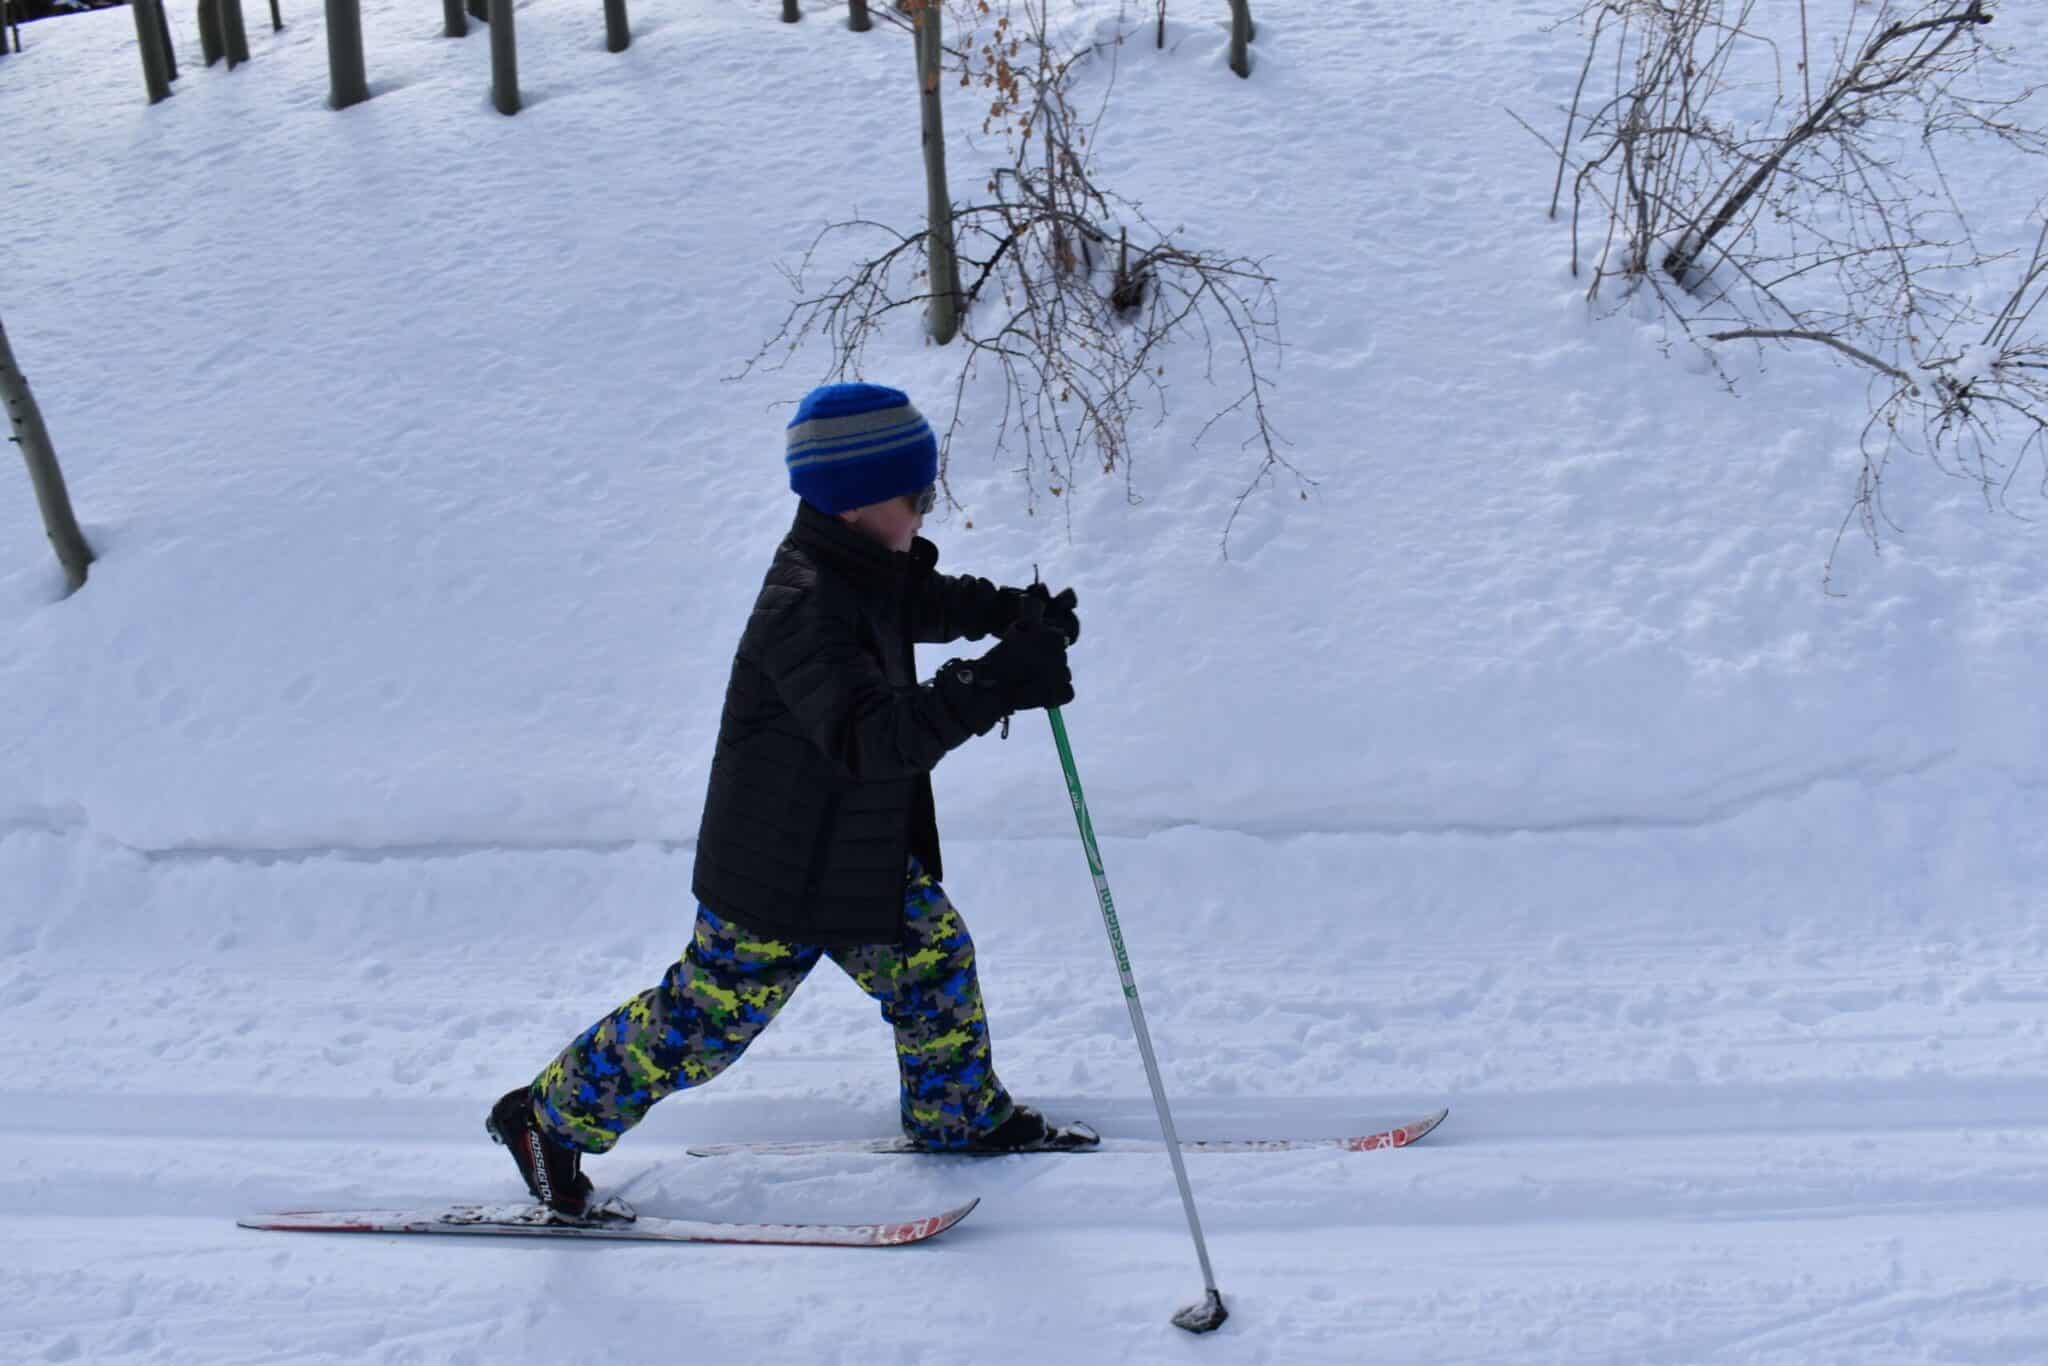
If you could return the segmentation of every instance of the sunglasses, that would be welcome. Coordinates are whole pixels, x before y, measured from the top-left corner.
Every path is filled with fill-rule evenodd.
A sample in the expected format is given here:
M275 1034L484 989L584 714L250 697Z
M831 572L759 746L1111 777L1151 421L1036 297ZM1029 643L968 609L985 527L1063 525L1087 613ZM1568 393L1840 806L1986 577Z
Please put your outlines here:
M930 514L936 504L937 494L935 485L930 485L915 493L905 495L910 502L916 514L921 516Z

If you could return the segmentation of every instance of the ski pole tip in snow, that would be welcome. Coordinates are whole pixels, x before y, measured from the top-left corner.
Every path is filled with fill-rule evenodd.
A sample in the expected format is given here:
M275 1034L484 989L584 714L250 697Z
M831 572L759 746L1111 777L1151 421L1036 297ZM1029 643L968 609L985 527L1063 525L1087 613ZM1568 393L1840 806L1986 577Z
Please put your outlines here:
M1211 1332L1222 1326L1229 1316L1219 1291L1210 1289L1202 1303L1185 1307L1175 1314L1172 1321L1174 1325L1191 1333L1200 1334Z

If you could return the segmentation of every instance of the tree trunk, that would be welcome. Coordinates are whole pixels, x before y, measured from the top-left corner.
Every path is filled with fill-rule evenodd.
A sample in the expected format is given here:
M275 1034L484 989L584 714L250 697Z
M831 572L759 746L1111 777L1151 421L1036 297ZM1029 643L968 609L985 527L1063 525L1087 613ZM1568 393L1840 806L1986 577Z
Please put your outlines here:
M227 60L230 69L250 61L250 54L244 18L240 0L218 0Z
M871 30L872 26L867 0L849 0L849 27L855 32L866 32Z
M488 22L489 16L487 0L467 0L467 7L470 17L482 22Z
M512 0L488 0L491 54L492 58L492 91L494 105L500 113L509 116L516 115L521 109L518 79Z
M468 22L463 0L443 0L444 12L444 36L454 38L465 37L468 31Z
M799 6L799 0L783 0L782 13L782 21L786 23L795 23L801 21L802 15Z
M160 16L154 13L155 0L131 0L149 101L152 105L165 99L172 93L161 28L158 22Z
M1247 48L1254 35L1254 28L1249 7L1249 0L1231 0L1232 20L1231 45L1229 62L1231 70L1241 78L1248 78L1250 73L1249 60Z
M604 10L607 33L607 50L613 53L625 52L631 44L631 37L626 0L604 0Z
M337 111L371 98L366 79L359 0L326 0L326 22L331 81L330 106Z
M225 56L225 43L217 0L198 0L197 19L204 63L209 68Z
M960 286L945 158L940 75L943 55L940 0L908 0L907 6L914 18L921 101L923 149L927 180L928 212L927 248L931 302L928 314L928 331L935 342L944 346L958 334Z
M14 439L19 443L28 466L48 536L73 593L85 584L93 555L76 522L68 494L51 442L26 380L17 365L4 329L0 324L0 399L8 409ZM154 32L144 16L148 0L134 0L139 22L145 32Z
M274 33L281 31L284 26L281 15L279 0L270 0L270 7Z
M160 32L168 80L175 82L180 77L165 6L165 0L148 0L155 12L156 22Z

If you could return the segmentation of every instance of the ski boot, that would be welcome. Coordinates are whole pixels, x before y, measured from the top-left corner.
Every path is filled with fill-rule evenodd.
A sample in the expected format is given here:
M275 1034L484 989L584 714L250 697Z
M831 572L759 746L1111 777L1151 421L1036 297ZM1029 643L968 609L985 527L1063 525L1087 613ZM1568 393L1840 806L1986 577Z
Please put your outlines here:
M584 1220L591 1212L592 1183L580 1170L581 1151L564 1144L542 1131L536 1123L532 1093L529 1087L520 1087L502 1097L493 1107L485 1125L493 1140L509 1148L529 1192L548 1209L570 1220Z

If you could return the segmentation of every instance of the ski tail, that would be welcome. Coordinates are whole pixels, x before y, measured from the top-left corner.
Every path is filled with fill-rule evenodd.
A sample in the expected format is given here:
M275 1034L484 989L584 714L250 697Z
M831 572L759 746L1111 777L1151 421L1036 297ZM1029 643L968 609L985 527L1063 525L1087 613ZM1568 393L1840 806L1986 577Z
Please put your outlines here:
M344 1233L389 1235L424 1234L662 1242L855 1247L895 1247L923 1242L947 1232L974 1210L978 1199L956 1207L913 1219L850 1224L798 1223L731 1223L614 1213L592 1218L570 1218L536 1204L458 1205L409 1209L296 1211L245 1217L236 1221L240 1227L269 1231Z

